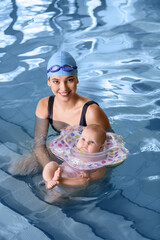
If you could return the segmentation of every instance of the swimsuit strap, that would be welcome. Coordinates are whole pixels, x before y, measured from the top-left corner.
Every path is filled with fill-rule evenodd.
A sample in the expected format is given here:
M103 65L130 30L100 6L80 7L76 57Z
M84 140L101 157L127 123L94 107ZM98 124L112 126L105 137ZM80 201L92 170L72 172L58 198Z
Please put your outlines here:
M79 125L83 126L87 126L86 121L86 112L89 105L93 104L97 104L99 107L98 103L97 103L92 100L90 101L85 103L83 107L81 116L80 123Z
M98 103L94 102L96 101L91 100L91 101L85 103L82 110L81 117L79 125L83 126L87 126L86 121L86 112L89 105L93 104L97 104L99 107ZM51 125L53 125L53 111L54 97L56 96L51 96L49 97L48 106L48 118Z
M48 105L48 118L50 123L52 124L52 119L53 121L52 117L53 119L53 106L54 100L54 96L50 96L49 98Z

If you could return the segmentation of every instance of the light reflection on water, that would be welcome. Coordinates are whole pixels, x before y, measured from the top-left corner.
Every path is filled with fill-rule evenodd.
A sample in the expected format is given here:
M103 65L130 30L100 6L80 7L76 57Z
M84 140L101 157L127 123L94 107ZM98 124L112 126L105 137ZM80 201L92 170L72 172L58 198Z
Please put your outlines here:
M39 239L81 239L85 238L94 240L105 239L125 240L132 239L160 239L160 206L159 153L160 107L159 72L160 68L159 55L160 51L159 44L160 31L159 14L160 5L158 1L118 0L109 1L101 0L92 0L82 1L78 0L54 1L48 0L24 1L6 0L1 2L0 15L0 91L1 101L0 105L1 113L0 123L1 135L0 155L1 159L0 170L1 180L0 189L1 203L0 207L8 219L7 226L3 217L0 221L0 225L6 230L0 230L0 235L5 239L15 238L17 233L23 240L28 233L25 229L30 229L30 239L34 235ZM67 200L57 204L50 204L42 200L45 195L44 187L41 183L41 176L23 178L14 178L5 171L9 162L27 150L31 150L34 124L34 114L36 105L39 99L51 94L46 81L46 63L53 52L59 49L69 51L77 60L79 68L79 80L78 93L89 97L98 102L108 116L114 130L125 138L130 154L125 163L113 170L109 180L105 179L101 182L90 186L85 193L74 196ZM64 228L59 230L60 223ZM18 227L14 225L15 221Z

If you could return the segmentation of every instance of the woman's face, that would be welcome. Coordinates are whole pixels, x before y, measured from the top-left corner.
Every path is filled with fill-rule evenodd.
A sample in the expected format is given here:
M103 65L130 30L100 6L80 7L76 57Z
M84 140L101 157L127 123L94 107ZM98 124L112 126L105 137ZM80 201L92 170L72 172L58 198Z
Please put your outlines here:
M67 100L71 97L75 95L77 88L78 80L76 76L72 75L67 75L63 76L51 76L48 80L48 86L50 86L52 91L54 94L54 95L63 100Z

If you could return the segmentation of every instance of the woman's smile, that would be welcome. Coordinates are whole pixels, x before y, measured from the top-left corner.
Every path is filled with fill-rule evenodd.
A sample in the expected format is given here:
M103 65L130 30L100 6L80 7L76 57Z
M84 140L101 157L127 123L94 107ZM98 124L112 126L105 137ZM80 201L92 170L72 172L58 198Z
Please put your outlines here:
M69 95L71 91L66 91L68 92L58 92L62 97L66 97L69 96Z

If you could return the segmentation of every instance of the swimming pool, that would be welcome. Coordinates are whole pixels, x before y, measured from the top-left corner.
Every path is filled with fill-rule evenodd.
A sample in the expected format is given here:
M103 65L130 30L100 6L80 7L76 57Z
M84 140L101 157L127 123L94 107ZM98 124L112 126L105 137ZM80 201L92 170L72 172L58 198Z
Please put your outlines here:
M33 239L79 240L84 239L99 240L103 239L110 240L131 240L160 239L160 176L159 172L160 150L160 86L159 82L160 70L159 44L160 30L160 19L159 15L160 3L156 0L131 0L88 0L84 1L78 0L46 0L24 1L7 0L1 1L0 16L0 37L0 126L1 132L0 139L1 143L0 148L0 239L18 239L22 240ZM23 177L15 177L8 173L7 169L10 163L23 154L31 150L33 137L35 107L39 99L51 94L46 81L46 62L53 52L58 49L69 51L77 60L79 67L79 81L78 92L97 101L107 114L115 132L123 136L130 154L125 163L115 168L102 180L89 186L87 190L81 192L56 204L47 202L40 174Z

